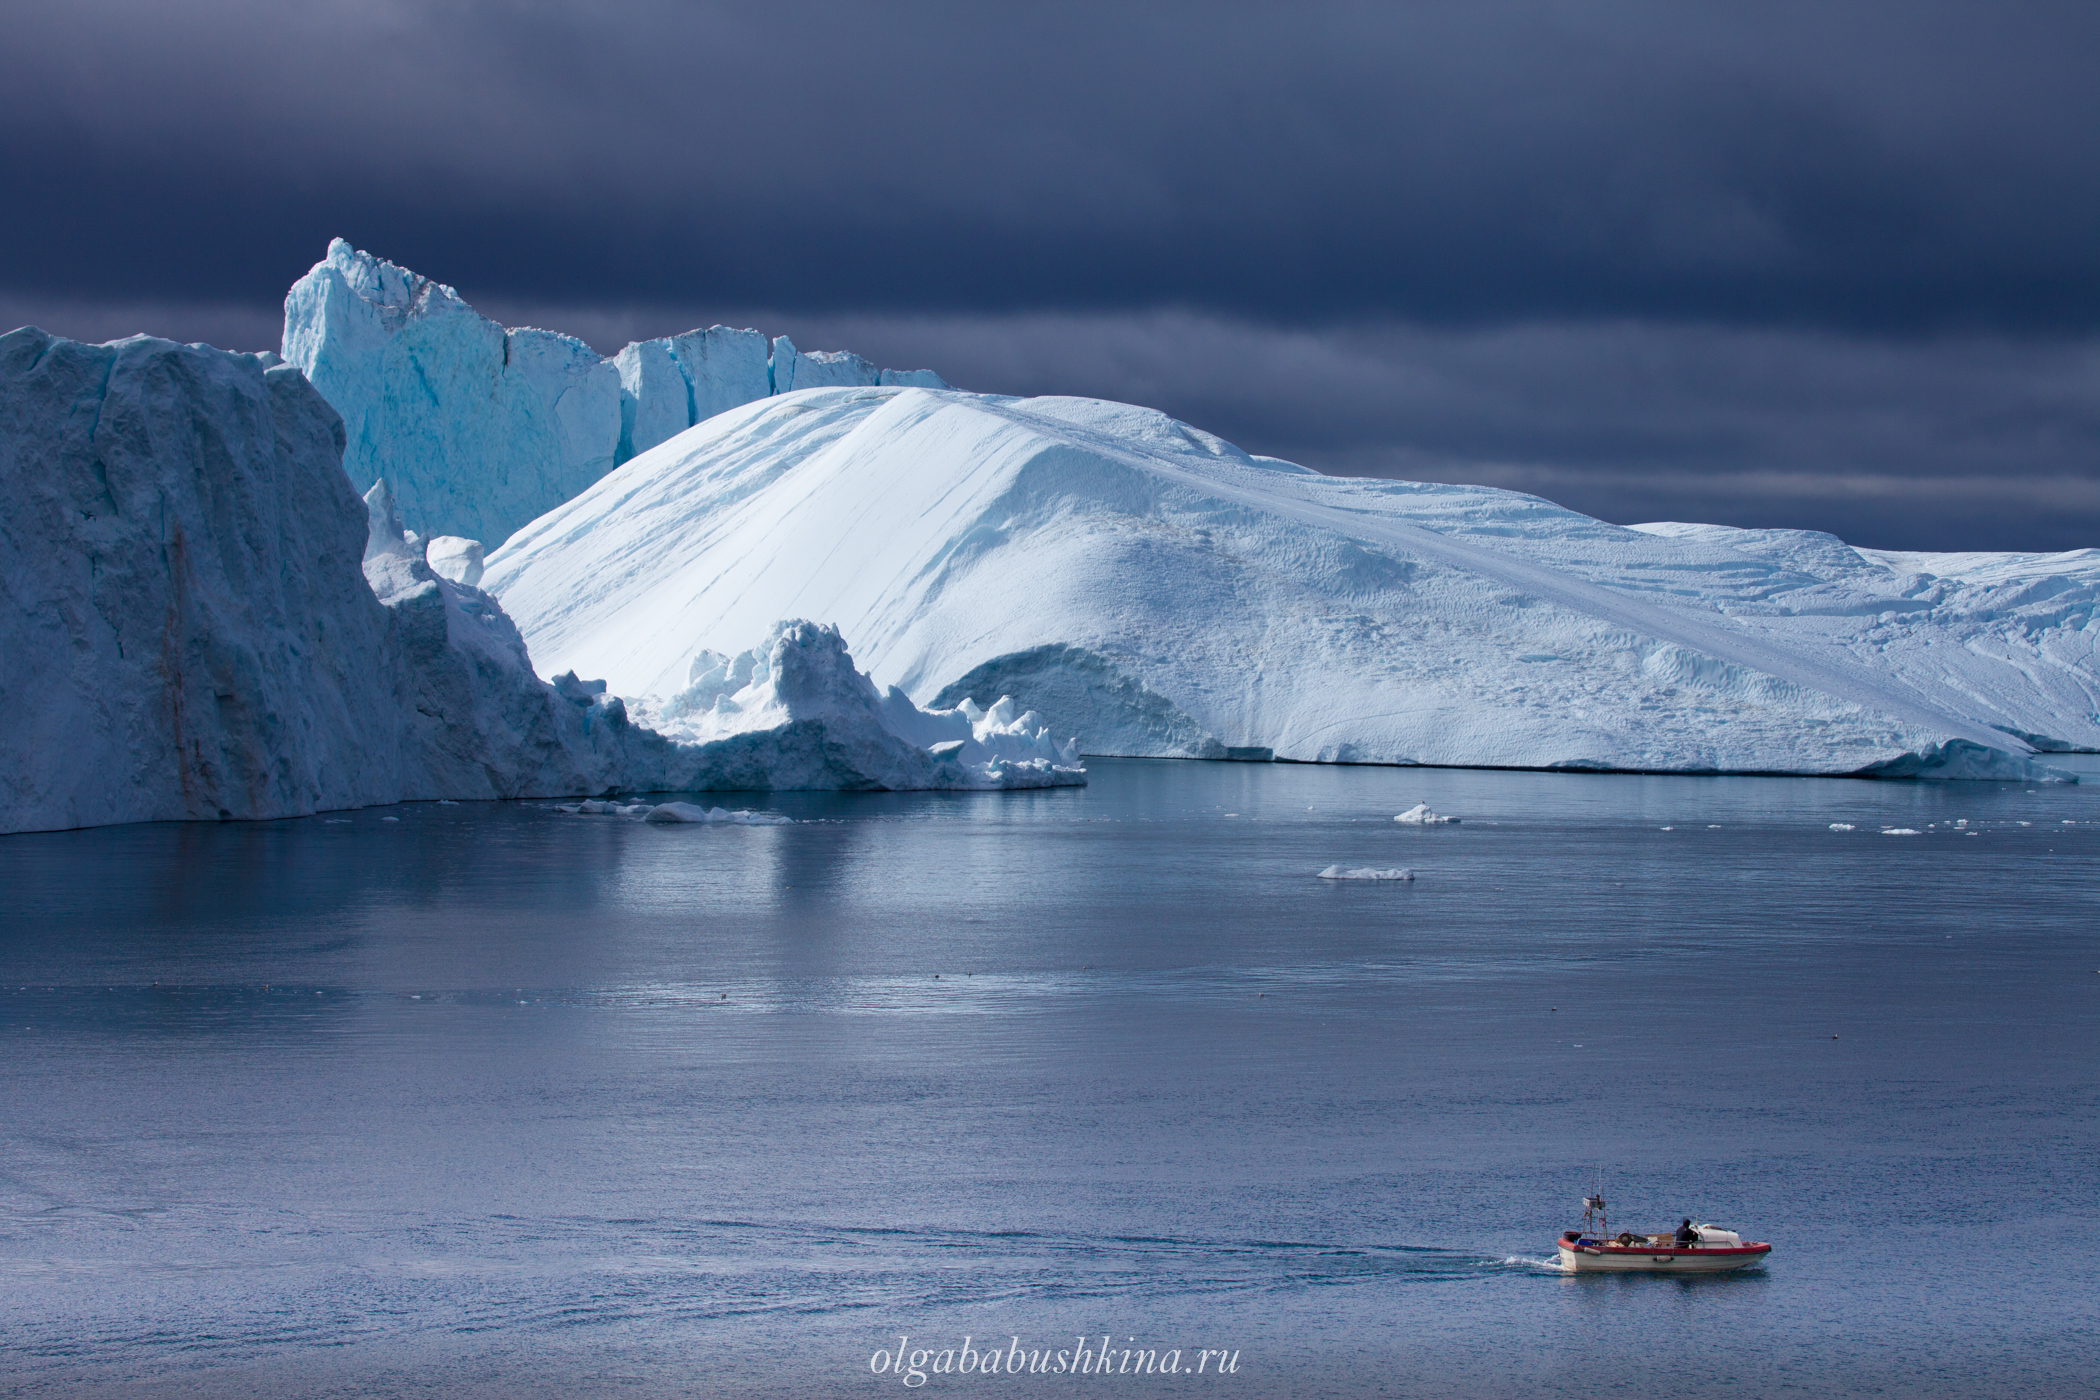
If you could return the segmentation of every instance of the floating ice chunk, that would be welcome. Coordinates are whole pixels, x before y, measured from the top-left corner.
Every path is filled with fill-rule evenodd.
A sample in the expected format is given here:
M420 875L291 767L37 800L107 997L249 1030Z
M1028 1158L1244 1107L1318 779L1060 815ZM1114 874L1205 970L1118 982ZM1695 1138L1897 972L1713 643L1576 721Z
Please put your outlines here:
M731 812L720 807L704 809L696 805L682 802L671 802L652 807L643 819L650 824L729 824L751 826L792 824L792 818L742 809Z
M1337 864L1329 866L1318 873L1318 878L1333 880L1389 881L1412 882L1415 878L1414 871L1404 868L1379 868L1367 867L1346 869Z
M1842 822L1834 822L1829 824L1830 831L1847 832L1856 830L1855 824Z
M1440 815L1431 810L1426 803L1419 803L1414 807L1394 817L1394 821L1402 823L1426 825L1435 824L1458 824L1460 819L1455 817Z
M1883 828L1881 834L1891 836L1913 836L1922 834L1919 830L1911 828Z

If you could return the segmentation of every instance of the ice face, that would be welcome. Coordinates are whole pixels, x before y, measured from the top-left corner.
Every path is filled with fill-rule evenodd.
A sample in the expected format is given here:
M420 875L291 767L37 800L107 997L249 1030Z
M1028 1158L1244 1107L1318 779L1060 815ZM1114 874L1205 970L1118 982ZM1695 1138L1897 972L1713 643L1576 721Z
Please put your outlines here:
M144 337L88 346L22 328L0 338L0 504L9 605L0 611L0 702L10 720L0 740L0 831L49 829L132 821L283 815L398 798L400 713L388 660L388 621L359 572L368 534L365 510L337 467L341 422L296 370L241 356Z
M798 352L790 339L782 335L773 341L772 370L773 392L779 394L814 388L875 386L881 382L881 371L869 361L849 352Z
M519 526L578 494L617 465L723 411L799 387L877 384L884 372L846 352L799 352L783 336L773 357L761 333L719 326L632 344L608 359L575 338L531 327L507 330L475 312L452 288L337 241L286 296L283 359L301 369L344 420L347 437L342 466L361 493L382 476L390 482L403 524L414 531L500 541ZM931 371L906 371L897 381L945 388Z
M1749 771L2011 779L2036 773L2035 750L2100 747L2093 634L2100 550L2055 556L1880 557L1822 535L1682 526L1618 527L1522 494L1476 487L1326 477L1265 458L1145 408L1080 399L1013 399L939 390L858 386L757 401L689 429L523 529L490 557L486 577L546 665L607 676L616 691L663 707L688 686L702 653L734 654L779 616L810 614L841 627L875 682L930 710L1007 694L1099 753L1204 757L1267 749L1283 760L1641 771Z

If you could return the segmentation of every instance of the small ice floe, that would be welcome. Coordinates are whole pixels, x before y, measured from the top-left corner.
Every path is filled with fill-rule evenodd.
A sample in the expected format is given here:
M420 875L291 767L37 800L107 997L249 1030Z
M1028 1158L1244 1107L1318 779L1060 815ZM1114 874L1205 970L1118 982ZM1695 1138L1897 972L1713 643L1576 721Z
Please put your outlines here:
M690 823L727 824L750 826L792 824L792 819L779 815L743 810L730 811L719 807L704 809L696 805L682 802L671 802L652 807L643 819L650 824L686 824Z
M1337 864L1329 866L1318 873L1318 878L1332 880L1396 881L1411 882L1415 879L1414 871L1404 868L1344 868Z
M1918 829L1897 827L1899 828L1883 828L1881 834L1888 836L1913 836L1922 834Z
M1856 830L1855 824L1843 822L1834 822L1829 824L1829 830L1840 832L1848 832Z
M1395 816L1394 820L1401 823L1425 825L1438 824L1459 824L1460 818L1436 814L1425 802Z
M447 799L439 799L436 805L461 805L458 801Z
M380 819L384 822L399 822L400 818L393 816L384 816Z

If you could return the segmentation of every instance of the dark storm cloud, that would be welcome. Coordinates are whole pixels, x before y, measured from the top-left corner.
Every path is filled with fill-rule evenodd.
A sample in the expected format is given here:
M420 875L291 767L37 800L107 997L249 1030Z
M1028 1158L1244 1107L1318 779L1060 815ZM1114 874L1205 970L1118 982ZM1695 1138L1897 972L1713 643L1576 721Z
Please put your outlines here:
M601 346L723 318L938 371L972 389L1093 393L1152 404L1261 450L1322 468L1518 486L1622 522L1670 516L1833 529L1866 543L1920 547L2061 547L2100 540L2100 101L2100 12L2082 6L1523 4L1101 6L283 3L0 3L1 180L0 318L96 338L141 329L253 347L273 343L278 298L336 234L451 283L493 316L571 329Z
M9 222L6 260L53 285L163 296L178 278L197 291L240 296L279 286L331 232L502 292L573 297L697 296L822 308L1124 308L1178 305L1296 323L1379 313L1448 322L1604 314L1868 327L2091 327L2100 311L2094 93L2088 66L2100 24L2077 8L1744 6L1732 17L1683 5L693 6L142 4L107 1L20 12L9 21L10 186L35 193Z
M1942 549L2071 549L2100 537L2100 344L2088 339L1962 335L1893 341L1826 332L1604 322L1461 328L1393 324L1291 329L1181 312L914 316L800 314L779 308L729 308L728 319L791 332L801 346L852 346L893 367L931 366L956 382L987 392L1094 395L1146 403L1219 433L1248 449L1336 473L1479 483L1525 490L1619 523L1664 519L1826 530L1868 547ZM524 302L489 304L507 322L560 326L610 349L662 326L712 319L721 308L591 309Z

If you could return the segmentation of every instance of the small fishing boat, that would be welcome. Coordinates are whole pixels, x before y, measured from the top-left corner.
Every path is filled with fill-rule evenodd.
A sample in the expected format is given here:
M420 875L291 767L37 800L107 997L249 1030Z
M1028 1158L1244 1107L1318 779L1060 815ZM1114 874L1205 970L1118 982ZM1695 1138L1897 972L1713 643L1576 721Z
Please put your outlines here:
M1762 1262L1772 1252L1770 1243L1744 1241L1738 1232L1709 1224L1693 1223L1689 1230L1654 1235L1609 1232L1606 1205L1601 1196L1586 1196L1584 1229L1564 1231L1557 1243L1560 1267L1569 1272L1606 1272L1707 1273L1731 1271Z

